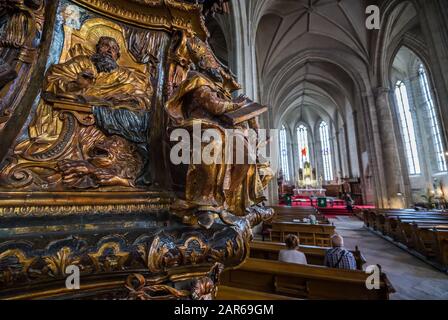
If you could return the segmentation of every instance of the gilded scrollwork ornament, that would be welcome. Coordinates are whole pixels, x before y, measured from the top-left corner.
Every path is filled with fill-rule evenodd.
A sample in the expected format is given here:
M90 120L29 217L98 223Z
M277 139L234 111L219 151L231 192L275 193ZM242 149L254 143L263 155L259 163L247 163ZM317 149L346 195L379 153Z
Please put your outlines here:
M118 243L114 242L109 242L101 245L97 252L89 253L88 255L92 261L95 269L97 272L102 270L108 272L116 270L122 270L124 267L124 265L129 257L129 252L122 251Z
M132 274L128 276L125 283L125 287L129 292L126 299L131 300L211 300L215 299L217 292L217 287L219 283L219 277L224 269L224 265L216 262L206 275L201 277L192 278L187 289L175 289L176 284L174 283L167 285L148 284L146 278L141 274Z
M129 293L127 299L130 300L174 300L183 299L187 298L190 294L190 292L186 290L180 290L176 289L171 286L167 285L146 285L146 280L144 276L140 274L132 274L127 277L125 284L125 288L129 290Z

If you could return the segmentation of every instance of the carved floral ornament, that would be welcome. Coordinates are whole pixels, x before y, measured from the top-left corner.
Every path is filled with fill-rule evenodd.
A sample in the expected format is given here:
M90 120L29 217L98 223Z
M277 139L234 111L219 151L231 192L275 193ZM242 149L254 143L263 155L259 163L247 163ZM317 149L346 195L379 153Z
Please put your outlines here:
M181 236L176 230L173 235L162 231L150 236L150 233L139 236L136 240L128 234L107 235L97 240L78 236L74 236L52 241L44 247L36 241L9 241L0 243L0 289L21 284L28 284L47 279L62 279L67 276L66 271L67 266L72 265L78 266L82 276L97 275L122 271L140 270L145 269L151 277L158 279L155 284L161 284L169 274L178 281L190 278L191 268L222 263L235 266L243 262L248 255L246 233L241 230L223 226L211 232L205 233L191 230L186 232ZM181 269L180 274L173 270ZM203 286L208 286L205 282Z

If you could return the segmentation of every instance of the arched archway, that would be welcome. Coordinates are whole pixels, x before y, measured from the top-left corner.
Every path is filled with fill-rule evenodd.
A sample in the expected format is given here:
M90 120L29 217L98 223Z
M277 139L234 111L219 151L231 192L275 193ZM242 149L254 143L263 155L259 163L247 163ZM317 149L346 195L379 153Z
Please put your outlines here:
M441 124L441 114L436 92L430 77L430 70L425 63L416 52L406 46L402 46L395 56L389 73L390 83L394 85L394 94L391 105L393 114L397 124L400 145L399 154L401 161L406 164L403 172L409 180L412 192L409 196L413 203L422 203L422 196L428 192L441 193L445 192L443 185L448 182L448 177L446 149L446 141L443 128Z

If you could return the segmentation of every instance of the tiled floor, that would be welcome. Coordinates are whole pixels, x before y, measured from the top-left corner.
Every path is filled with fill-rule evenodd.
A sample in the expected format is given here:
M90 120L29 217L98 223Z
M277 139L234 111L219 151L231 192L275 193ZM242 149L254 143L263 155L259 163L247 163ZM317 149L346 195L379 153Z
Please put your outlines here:
M335 224L337 232L343 236L345 241L345 246L349 249L353 249L357 244L367 261L366 265L379 263L397 292L391 296L391 299L441 299L448 300L448 275L441 272L403 250L391 243L372 233L363 227L363 222L355 217L349 217L341 216L330 220Z

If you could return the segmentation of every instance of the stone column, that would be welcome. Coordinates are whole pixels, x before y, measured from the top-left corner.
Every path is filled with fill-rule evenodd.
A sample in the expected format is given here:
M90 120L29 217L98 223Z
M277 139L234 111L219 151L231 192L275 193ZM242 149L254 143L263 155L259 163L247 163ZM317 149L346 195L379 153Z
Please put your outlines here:
M368 161L372 174L373 182L375 189L375 205L380 208L386 208L390 207L390 203L388 200L388 196L386 188L386 181L384 169L382 150L378 117L375 105L375 99L370 92L364 92L361 97L363 103L362 118L359 117L357 111L352 112L355 124L355 134L357 138L357 144L360 166L360 175L362 178L363 183L365 183L365 164L362 158L363 152L367 152L369 158ZM363 196L366 196L364 189ZM363 131L363 135L359 134ZM362 145L361 143L361 139L363 139Z
M231 21L232 47L229 47L229 55L233 55L229 59L232 63L233 70L236 74L239 82L242 86L242 91L249 97L258 102L260 95L256 67L255 41L256 37L252 27L252 18L250 15L245 1L233 1L231 4ZM278 204L278 197L277 176L275 176L269 185L268 189L266 190L265 195L268 199L268 205L274 205ZM273 129L273 116L270 111L261 117L260 122L261 127L267 129ZM271 156L271 158L280 156L276 154Z
M408 174L405 166L405 159L403 155L401 142L398 124L394 119L391 103L390 89L380 87L376 89L376 104L381 142L383 161L383 167L385 179L385 187L387 194L388 202L388 206L392 208L408 207L412 197ZM403 194L404 198L398 195L399 193Z
M335 177L337 177L342 178L344 174L345 169L344 166L344 162L342 162L346 159L343 159L342 154L341 132L341 130L343 129L339 128L336 133L336 141L338 150L338 154L340 166L340 172L341 172L340 177L338 172L337 171Z
M338 141L337 143L337 133L335 130L333 135L333 130L330 131L331 135L330 140L331 149L333 156L332 155L333 175L333 180L335 179L338 173L341 169L340 153Z
M344 130L344 139L346 148L347 158L346 156L347 161L347 165L348 171L347 173L350 178L354 177L353 176L352 166L352 162L350 152L350 142L348 136L348 130L347 125L345 122L343 126Z

